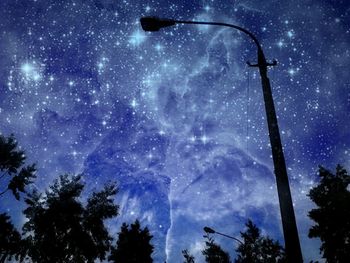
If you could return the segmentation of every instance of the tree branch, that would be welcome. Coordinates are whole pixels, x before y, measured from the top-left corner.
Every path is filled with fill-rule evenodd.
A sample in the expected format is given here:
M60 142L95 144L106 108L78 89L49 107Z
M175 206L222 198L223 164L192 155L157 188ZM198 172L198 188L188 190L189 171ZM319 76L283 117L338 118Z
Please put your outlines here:
M1 180L7 173L8 175L8 172L4 172L0 177Z
M9 189L8 187L7 189L0 193L0 197L1 196L6 193Z

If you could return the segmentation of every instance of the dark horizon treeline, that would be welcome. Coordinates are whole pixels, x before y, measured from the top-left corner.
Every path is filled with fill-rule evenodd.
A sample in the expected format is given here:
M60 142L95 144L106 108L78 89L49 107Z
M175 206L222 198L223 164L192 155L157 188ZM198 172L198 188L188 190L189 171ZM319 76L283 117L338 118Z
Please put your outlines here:
M36 177L36 164L25 164L26 158L24 151L20 150L13 135L6 138L0 134L0 194L0 201L4 194L12 194L18 202L23 200L27 206L22 212L28 221L24 223L21 234L12 224L10 216L6 213L0 213L0 263L11 261L43 263L93 262L97 259L120 263L149 263L153 262L152 256L154 249L152 242L152 235L147 227L143 228L138 220L131 223L123 223L116 239L111 237L105 225L105 220L114 218L119 215L119 206L113 202L118 190L116 183L108 183L99 191L95 191L89 195L86 202L82 203L81 198L85 185L82 181L82 175L60 175L44 193L40 193L36 190L27 191L26 186L31 185ZM309 216L316 224L309 229L309 238L320 238L321 242L320 252L325 260L330 263L350 263L350 177L345 169L338 164L335 175L320 166L319 171L320 181L318 185L311 189L308 195L317 207L309 211ZM205 246L201 252L207 263L252 263L256 262L267 263L282 263L287 262L284 249L279 243L268 236L262 236L260 230L251 220L247 220L245 232L240 232L241 242L235 250L237 256L232 262L228 252L224 251L208 232L204 237ZM177 262L195 263L196 259L185 247L182 253L182 258Z

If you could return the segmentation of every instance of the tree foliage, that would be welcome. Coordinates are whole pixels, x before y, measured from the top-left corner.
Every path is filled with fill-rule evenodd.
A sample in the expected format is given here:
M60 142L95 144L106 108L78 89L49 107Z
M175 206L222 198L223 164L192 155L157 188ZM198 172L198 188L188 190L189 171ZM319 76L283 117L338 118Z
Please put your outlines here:
M108 234L107 230L104 225L103 221L118 214L118 206L113 203L113 196L117 193L117 189L115 185L106 185L102 191L93 194L88 199L85 207L80 199L84 186L81 180L81 176L74 176L62 175L54 183L45 194L40 194L35 191L29 195L25 200L28 206L24 211L24 213L28 220L24 225L23 230L27 235L26 239L28 246L28 256L36 263L53 262L60 263L73 262L77 263L84 262L92 262L96 259L104 260L112 239Z
M185 260L184 263L195 263L195 257L189 253L187 249L183 250L182 249L182 254Z
M221 246L216 243L215 242L213 238L208 235L204 236L207 240L205 242L206 246L204 250L202 250L202 253L205 257L206 262L211 263L230 263L230 257L228 253L221 248Z
M35 164L24 166L26 158L24 152L24 151L18 149L18 145L13 135L7 138L1 135L0 136L0 169L1 173L0 176L0 180L6 180L7 183L1 183L1 185L6 185L4 189L1 189L0 196L4 194L10 190L18 201L20 198L20 192L25 192L25 188L28 184L32 183L32 180L35 179L35 173L36 171Z
M0 216L0 262L2 262L11 261L14 256L15 256L17 260L20 253L21 237L21 236L19 232L18 232L10 221L10 217L5 213L1 213Z
M150 242L153 236L150 233L147 227L141 229L140 223L137 219L135 222L130 225L123 223L121 227L121 230L118 235L117 246L112 249L109 259L113 262L120 263L118 262L129 263L149 263L153 262L151 255L152 255L154 247Z
M319 169L319 175L321 179L318 185L310 190L309 195L310 199L316 204L317 208L313 209L309 212L309 216L316 224L309 229L309 238L320 238L322 243L320 250L327 262L350 262L350 193L349 191L350 177L345 169L338 164L335 175L321 166Z
M246 224L247 229L245 232L241 232L241 236L243 241L236 250L237 254L237 258L235 259L235 263L249 263L253 262L268 263L279 263L286 262L284 250L280 244L272 239L268 237L264 237L260 235L260 231L258 227L250 220Z

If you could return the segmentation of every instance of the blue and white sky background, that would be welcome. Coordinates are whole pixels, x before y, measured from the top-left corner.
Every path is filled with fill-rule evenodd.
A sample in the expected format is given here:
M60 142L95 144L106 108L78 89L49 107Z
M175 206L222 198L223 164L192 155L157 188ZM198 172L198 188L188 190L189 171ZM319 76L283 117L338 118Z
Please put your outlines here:
M202 227L209 226L221 232L238 237L249 217L267 234L283 243L283 237L259 74L256 68L248 68L246 61L256 62L256 47L246 36L234 30L219 27L180 25L152 33L143 32L139 23L139 17L153 15L168 18L233 23L247 28L259 38L268 60L277 59L278 65L269 72L286 160L304 258L306 262L319 259L319 241L306 237L311 223L306 214L313 206L306 194L317 182L318 164L333 170L338 162L350 170L350 77L350 2L340 0L285 0L178 1L91 0L0 0L0 132L4 135L14 134L27 154L28 162L37 162L38 177L33 187L43 190L61 173L83 174L86 185L85 197L108 181L117 181L121 188L116 201L121 207L121 215L107 224L115 238L121 223L140 219L143 226L148 226L154 236L155 251L153 255L155 262L180 262L181 250L187 248L200 262L204 261L200 251L204 245ZM19 229L25 220L21 213L24 205L8 195L1 199L0 210L8 212ZM218 236L215 240L234 256L235 243Z

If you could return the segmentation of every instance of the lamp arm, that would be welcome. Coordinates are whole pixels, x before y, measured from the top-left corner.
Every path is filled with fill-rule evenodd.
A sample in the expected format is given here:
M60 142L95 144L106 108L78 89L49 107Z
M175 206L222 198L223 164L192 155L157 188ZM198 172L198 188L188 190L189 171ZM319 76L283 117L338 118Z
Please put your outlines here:
M194 21L176 20L171 20L174 22L178 24L191 24L208 25L212 25L230 27L236 29L244 33L250 37L258 47L258 51L262 49L260 44L258 40L253 33L252 33L246 29L236 25L226 23L216 22L208 22Z

